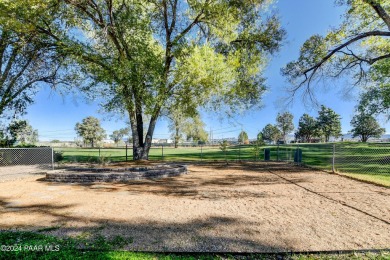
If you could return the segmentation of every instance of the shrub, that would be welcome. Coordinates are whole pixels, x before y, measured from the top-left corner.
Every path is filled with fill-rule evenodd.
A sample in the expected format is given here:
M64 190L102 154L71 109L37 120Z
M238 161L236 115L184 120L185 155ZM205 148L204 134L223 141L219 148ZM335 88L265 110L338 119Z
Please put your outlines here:
M63 152L59 151L54 151L54 160L55 162L59 162L64 160Z

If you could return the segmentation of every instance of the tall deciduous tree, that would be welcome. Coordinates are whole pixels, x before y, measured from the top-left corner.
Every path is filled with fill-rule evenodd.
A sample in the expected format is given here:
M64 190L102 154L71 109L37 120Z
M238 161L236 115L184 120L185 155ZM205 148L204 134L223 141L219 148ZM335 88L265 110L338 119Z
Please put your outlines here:
M35 144L38 140L38 130L34 129L33 128L29 123L28 121L24 120L13 120L6 129L5 138L5 143L4 141L5 146L11 146L18 142L22 145L31 144Z
M387 86L383 86L379 88L371 87L360 95L360 98L358 106L358 111L367 115L387 114L387 118L390 119L390 84ZM390 73L390 65L389 67L389 75Z
M321 110L317 113L319 114L317 119L318 127L318 128L321 132L325 138L325 142L329 142L330 137L332 136L336 138L337 138L342 135L341 134L341 128L340 115L339 115L334 111L333 110L322 105Z
M267 124L262 130L261 132L263 139L268 141L272 141L276 143L281 137L282 135L280 131L277 126L271 124Z
M281 114L280 113L278 114L276 119L277 123L277 127L278 127L281 133L283 139L286 144L287 135L293 131L294 129L293 118L294 118L292 114L288 112L285 112Z
M242 144L244 144L248 143L249 137L248 139L248 135L245 131L241 131L238 137L238 142Z
M258 159L261 151L261 146L263 146L265 144L263 138L263 136L261 132L260 131L257 135L257 137L255 142L253 146L253 148L255 159L256 160Z
M206 130L205 129L205 125L203 121L201 119L199 115L197 115L190 118L187 118L183 125L183 131L185 135L187 140L191 140L196 143L199 144L204 144L208 139L208 134Z
M100 126L100 120L94 117L90 116L88 117L83 119L81 123L77 123L75 127L75 130L79 136L83 138L84 142L85 143L89 143L93 148L97 141L98 142L104 139L106 136L105 130Z
M313 138L318 136L319 134L318 123L316 119L312 117L307 114L303 114L299 120L299 123L297 131L297 135L301 141L311 143Z
M179 143L183 138L183 129L186 118L185 114L180 109L172 107L169 111L168 114L168 126L170 133L171 131L171 136L174 141L174 147L177 148Z
M115 130L114 130L110 137L115 143L118 147L119 142L123 140L124 137L129 135L130 131L130 129L126 128L121 128L123 129Z
M205 106L218 110L224 105L234 111L259 106L265 87L262 71L270 55L279 49L284 32L280 27L277 17L267 14L266 7L272 1L256 0L230 1L189 0L112 0L78 1L74 0L52 1L34 1L35 5L49 2L53 6L46 10L59 16L54 22L47 24L42 14L39 18L28 16L18 15L21 5L26 6L26 1L18 1L2 5L4 13L8 19L20 19L30 28L46 35L54 41L59 52L71 54L97 84L91 84L92 94L103 92L108 101L105 105L105 109L126 111L129 116L133 139L133 159L147 159L156 123L162 112L169 105L176 104L194 112L194 107ZM144 115L148 115L149 123L144 124Z
M350 132L352 133L352 137L356 137L359 136L362 142L367 142L369 138L373 137L377 137L378 138L383 134L385 133L385 129L380 127L380 126L377 121L373 116L364 114L365 113L359 113L352 118L351 123L352 129Z
M346 12L344 16L344 20L340 26L331 30L325 37L318 35L314 35L307 40L302 46L298 60L289 63L283 70L283 75L284 73L292 84L291 90L294 95L299 89L304 89L304 94L313 98L313 93L312 86L325 77L331 77L335 78L342 77L346 75L352 75L356 85L367 80L376 82L376 88L384 83L389 83L390 43L390 2L387 0L337 0L336 3L346 6Z
M226 164L227 162L227 153L229 145L229 142L226 140L224 140L220 142L219 145L220 150L224 153L225 159Z
M171 133L171 137L173 138L175 147L176 148L178 147L178 143L185 138L187 141L191 140L196 143L205 143L208 138L208 132L204 129L205 125L198 113L192 114L193 115L186 114L180 109L171 109L168 115L169 123L168 127Z

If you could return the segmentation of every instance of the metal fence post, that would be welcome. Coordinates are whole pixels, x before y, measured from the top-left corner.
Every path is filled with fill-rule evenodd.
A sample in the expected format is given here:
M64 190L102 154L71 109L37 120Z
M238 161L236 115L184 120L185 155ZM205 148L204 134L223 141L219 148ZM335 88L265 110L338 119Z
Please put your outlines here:
M201 146L201 162L203 157L202 145Z
M51 148L52 152L52 170L54 170L54 150L55 149Z
M279 161L279 141L277 141L277 161Z
M239 144L239 161L241 161L241 144Z
M332 172L335 173L335 144L333 144L333 148L332 161Z
M162 147L162 160L164 157L164 153L163 144Z
M126 163L128 160L128 145L126 142L125 150L126 158Z

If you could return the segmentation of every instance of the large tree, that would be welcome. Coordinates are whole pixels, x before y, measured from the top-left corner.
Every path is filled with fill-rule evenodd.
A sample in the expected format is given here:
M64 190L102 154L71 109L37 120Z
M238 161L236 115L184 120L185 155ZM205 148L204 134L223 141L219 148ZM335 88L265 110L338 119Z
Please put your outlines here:
M241 131L238 137L238 141L240 144L244 144L248 143L249 137L248 139L248 135L245 131Z
M234 1L230 0L215 1L207 0L92 0L34 1L34 6L45 5L44 14L37 17L20 14L20 6L27 6L31 3L19 0L11 3L7 2L0 7L8 19L19 19L31 30L48 35L55 42L58 52L71 54L90 77L89 83L93 94L103 93L108 100L104 107L108 110L126 112L129 116L133 139L133 159L147 159L155 126L162 110L169 106L177 104L185 109L194 111L193 107L206 106L214 109L229 108L233 111L259 106L265 87L262 72L270 55L277 51L284 34L276 17L266 13L267 5L273 1L255 0ZM45 18L48 12L55 13L58 19L48 24ZM148 119L148 124L143 123L146 114Z
M84 144L85 144L89 143L93 148L97 141L98 142L104 139L106 136L105 130L101 127L99 119L98 119L94 117L90 116L88 117L83 119L81 123L77 123L75 127L75 130L79 136L83 138Z
M341 117L333 110L322 105L321 110L317 113L319 114L317 118L317 126L325 138L325 142L329 142L330 137L332 136L336 138L340 137L341 135L341 123L340 121Z
M177 148L180 141L184 139L188 141L191 140L196 143L205 143L208 138L208 132L204 129L205 125L200 116L197 112L191 115L183 113L180 109L173 109L171 108L168 114L168 120L169 122L168 127L171 133L171 137L173 138L175 148Z
M205 124L201 119L199 115L197 115L190 118L187 118L183 125L183 133L185 134L187 141L192 140L194 143L199 144L204 144L208 139L208 133L205 129Z
M267 124L262 130L261 132L262 136L263 139L268 141L272 141L276 143L282 136L282 135L278 127L274 125L270 124Z
M312 98L314 92L312 88L323 79L344 77L347 75L352 76L355 84L363 83L367 84L367 80L375 82L374 87L379 89L381 85L389 83L390 43L390 2L387 0L337 0L335 3L346 6L346 12L344 16L344 20L339 27L332 29L325 37L320 35L314 35L307 40L301 48L300 55L297 60L289 63L283 70L283 75L284 73L292 84L291 90L293 95L300 89L304 89L304 94Z
M171 136L174 141L174 147L177 148L179 143L183 138L183 130L184 124L187 118L186 117L183 112L179 108L175 108L173 107L171 108L170 108L167 114L168 122L168 127L171 134Z
M390 85L386 86L379 87L381 88L371 87L361 94L360 97L358 107L358 111L367 115L387 114L387 118L390 119ZM388 74L390 74L390 65Z
M352 135L353 138L359 136L362 142L367 142L370 137L375 137L379 138L381 135L385 133L385 129L380 127L380 126L377 121L373 116L362 113L359 113L352 118L351 122L351 126L353 127L351 131Z
M14 120L4 130L1 134L1 146L8 146L6 147L12 146L16 143L18 142L19 144L24 145L35 144L38 140L38 130L34 129L33 128L29 123L28 121L24 120Z
M283 140L286 144L287 135L293 131L294 129L293 118L294 118L292 114L288 112L283 112L285 113L278 113L276 120L277 122L277 126L281 132Z
M130 129L128 128L121 128L123 129L115 130L114 130L110 137L115 143L118 147L119 142L123 140L124 137L129 135L130 131Z
M311 143L313 138L318 136L319 134L318 124L316 119L305 113L300 117L298 127L296 134L302 142L307 142Z

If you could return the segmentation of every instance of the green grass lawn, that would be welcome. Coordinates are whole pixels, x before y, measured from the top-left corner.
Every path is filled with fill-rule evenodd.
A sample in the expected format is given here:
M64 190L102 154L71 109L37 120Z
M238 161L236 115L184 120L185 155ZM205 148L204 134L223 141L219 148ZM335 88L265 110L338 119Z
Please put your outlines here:
M332 171L333 144L295 144L275 146L265 146L260 149L260 153L256 159L254 150L252 145L230 146L229 147L225 158L225 153L220 150L218 146L212 147L208 146L204 147L181 147L177 148L169 147L151 147L149 160L182 161L224 161L225 159L230 161L245 160L264 160L264 148L270 149L270 159L274 161L286 161L293 162L297 148L302 150L302 164L327 171ZM336 172L367 181L373 182L390 187L390 144L337 143L335 145L335 168ZM126 160L126 152L125 148L105 148L100 149L80 148L57 148L54 150L63 152L64 162L117 162ZM130 147L128 150L128 161L132 160L132 151Z
M296 254L292 253L282 254L267 254L213 253L154 253L123 251L120 250L127 244L132 242L118 236L110 239L100 236L88 239L82 237L64 238L60 238L40 233L48 230L43 230L35 232L27 232L19 231L15 232L7 231L0 231L0 238L1 244L0 255L0 259L85 259L152 259L173 260L198 259L203 260L210 259L304 259L333 259L337 260L342 259L375 259L384 260L390 258L390 251L370 252L362 252L356 253L352 252L343 254L334 253L326 254Z

